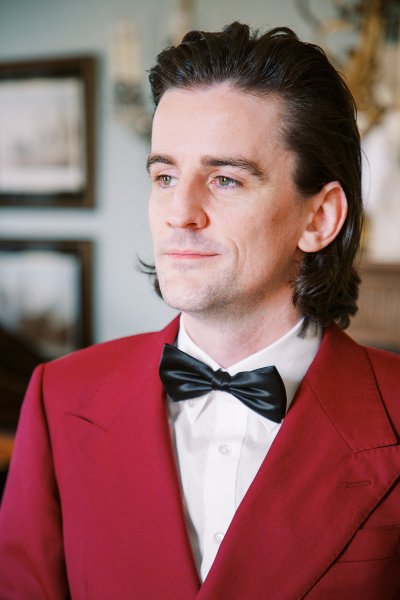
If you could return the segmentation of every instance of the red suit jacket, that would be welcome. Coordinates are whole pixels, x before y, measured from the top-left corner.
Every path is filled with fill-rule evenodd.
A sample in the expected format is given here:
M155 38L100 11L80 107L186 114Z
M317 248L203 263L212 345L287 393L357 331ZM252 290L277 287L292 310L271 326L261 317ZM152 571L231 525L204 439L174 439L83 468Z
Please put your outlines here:
M299 389L277 437L233 520L206 581L200 585L189 544L162 389L157 373L163 344L174 340L178 328L176 320L161 332L141 335L92 347L36 369L22 411L13 460L0 519L0 599L5 600L57 600L71 597L75 600L330 600L398 600L400 596L400 357L358 346L336 327L327 329L319 351Z

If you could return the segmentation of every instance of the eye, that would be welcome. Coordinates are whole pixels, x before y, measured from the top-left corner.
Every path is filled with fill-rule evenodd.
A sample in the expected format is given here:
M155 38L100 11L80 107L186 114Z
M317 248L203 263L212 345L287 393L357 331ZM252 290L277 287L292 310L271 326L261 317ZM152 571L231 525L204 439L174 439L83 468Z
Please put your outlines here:
M215 179L217 183L218 187L231 189L239 187L243 184L237 180L230 177L221 175L222 176L216 176Z
M159 174L161 175L157 175L154 179L155 182L159 184L160 187L165 188L171 187L174 183L176 178L171 175L165 174Z

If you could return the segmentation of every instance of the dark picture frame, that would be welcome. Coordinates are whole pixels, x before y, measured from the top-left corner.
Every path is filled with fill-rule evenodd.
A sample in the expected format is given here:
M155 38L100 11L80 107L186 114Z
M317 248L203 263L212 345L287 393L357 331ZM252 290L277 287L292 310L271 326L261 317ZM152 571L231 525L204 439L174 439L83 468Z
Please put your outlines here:
M47 240L41 239L15 240L0 240L0 331L12 338L30 352L35 354L40 360L51 360L92 343L92 280L93 242L88 240Z
M16 207L20 206L39 207L93 207L95 203L95 77L96 59L92 55L62 58L11 62L0 62L0 206Z

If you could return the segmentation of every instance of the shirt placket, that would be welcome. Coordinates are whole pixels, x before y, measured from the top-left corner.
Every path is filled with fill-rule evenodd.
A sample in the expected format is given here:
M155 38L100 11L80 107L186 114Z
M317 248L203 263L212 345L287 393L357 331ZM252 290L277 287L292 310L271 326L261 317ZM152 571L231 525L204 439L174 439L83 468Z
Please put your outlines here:
M243 442L246 436L248 411L244 405L232 396L224 392L213 392L216 407L215 430L208 447L205 470L203 494L204 504L204 519L203 558L201 568L201 574L204 579L212 564L227 530L236 510L236 485Z

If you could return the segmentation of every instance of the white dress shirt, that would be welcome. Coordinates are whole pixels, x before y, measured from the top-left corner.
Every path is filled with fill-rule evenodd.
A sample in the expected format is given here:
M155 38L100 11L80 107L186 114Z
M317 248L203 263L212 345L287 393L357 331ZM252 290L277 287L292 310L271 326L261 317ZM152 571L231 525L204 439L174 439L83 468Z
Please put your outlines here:
M217 554L220 544L238 507L262 463L281 426L257 414L229 393L216 390L200 398L178 402L169 402L169 413L186 509L191 542L201 579L205 579ZM318 350L322 333L311 326L305 338L298 337L302 324L302 320L296 326L271 345L225 369L230 375L275 364L285 385L289 407L295 393ZM214 371L222 367L198 347L188 335L181 316L177 345L179 349L210 366Z

